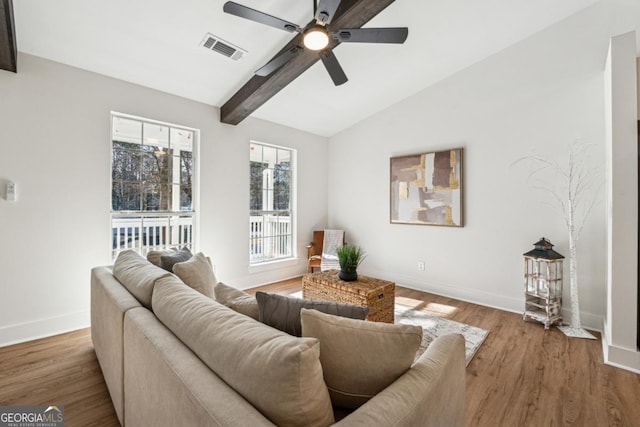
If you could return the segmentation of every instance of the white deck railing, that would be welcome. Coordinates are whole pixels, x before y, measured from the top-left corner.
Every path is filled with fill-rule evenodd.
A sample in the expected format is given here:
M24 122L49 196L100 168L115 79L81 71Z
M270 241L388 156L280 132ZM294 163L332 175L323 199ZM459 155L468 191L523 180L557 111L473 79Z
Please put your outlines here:
M193 250L193 216L181 214L180 215L172 214L145 216L138 214L113 214L112 219L112 257L116 258L118 253L124 250L133 249L144 255L150 250L187 247Z
M250 216L249 232L250 240L250 259L251 263L257 263L281 258L292 257L291 248L292 236L291 221L289 216L268 215Z
M114 214L112 218L112 255L114 260L122 250L132 249L144 255L151 250L187 247L193 250L193 217L189 215L176 215L170 214L147 216L143 216L139 214ZM274 215L250 216L249 234L250 238L250 262L257 263L282 258L291 257L292 230L290 217Z

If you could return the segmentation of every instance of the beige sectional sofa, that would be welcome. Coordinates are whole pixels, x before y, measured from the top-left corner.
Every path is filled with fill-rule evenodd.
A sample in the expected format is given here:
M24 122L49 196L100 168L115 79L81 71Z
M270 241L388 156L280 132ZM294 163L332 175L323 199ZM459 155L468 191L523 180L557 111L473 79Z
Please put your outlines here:
M319 359L320 346L316 338L291 336L235 311L185 285L177 276L154 265L134 252L113 267L95 267L91 273L91 305L92 337L96 353L120 423L127 426L328 426L462 426L464 422L465 382L464 339L459 334L437 338L411 367L391 384L358 408L348 413L332 408Z

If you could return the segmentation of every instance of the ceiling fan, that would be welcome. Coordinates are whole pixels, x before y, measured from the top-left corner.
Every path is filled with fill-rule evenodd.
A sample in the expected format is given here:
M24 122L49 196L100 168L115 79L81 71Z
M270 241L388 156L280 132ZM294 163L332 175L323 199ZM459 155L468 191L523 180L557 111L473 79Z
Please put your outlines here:
M295 24L228 0L224 5L223 11L230 14L276 28L293 33L301 33L303 37L302 46L296 45L273 59L254 73L259 76L267 76L281 67L305 49L317 52L331 78L336 86L345 83L348 79L329 45L332 39L342 43L390 43L403 44L408 35L408 28L404 27L386 28L345 28L333 29L330 24L342 0L319 0L318 5L315 0L313 0L314 18L306 27L301 27Z

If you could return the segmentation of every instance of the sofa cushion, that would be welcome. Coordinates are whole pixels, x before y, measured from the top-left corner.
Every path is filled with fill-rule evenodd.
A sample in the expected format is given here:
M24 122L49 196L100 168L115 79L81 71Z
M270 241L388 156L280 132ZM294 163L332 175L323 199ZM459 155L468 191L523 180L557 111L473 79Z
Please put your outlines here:
M116 278L141 304L147 308L151 308L151 302L154 283L158 278L170 275L168 272L152 264L139 254L132 250L128 250L120 252L113 266L113 274Z
M410 368L422 339L422 327L414 325L390 324L357 320L339 317L322 313L316 310L301 309L302 335L306 337L313 337L320 340L320 359L325 379L333 404L340 407L356 408L384 389Z
M329 426L334 420L330 399L323 377L319 357L320 348L318 340L313 338L296 338L274 329L238 313L206 297L181 283L174 275L160 279L154 289L153 304L155 315L214 372L275 424L281 426Z
M147 253L146 257L148 261L157 266L160 267L161 257L161 256L174 254L177 250L178 249L172 248L171 249L161 250L151 250Z
M243 291L220 282L214 286L214 292L216 301L230 308L235 311L243 314L257 320L259 319L259 314L258 303L255 297Z
M173 271L184 283L206 296L210 298L214 298L214 286L217 281L210 262L203 253L199 252L186 261L174 264Z
M302 333L301 328L300 313L302 308L313 309L326 313L355 319L364 320L369 312L368 307L335 302L306 300L289 296L260 292L256 292L256 298L258 303L259 313L259 321L294 336L301 336Z
M173 270L173 266L177 263L186 261L190 259L193 255L188 248L184 247L178 251L160 256L160 267L170 272L174 271Z

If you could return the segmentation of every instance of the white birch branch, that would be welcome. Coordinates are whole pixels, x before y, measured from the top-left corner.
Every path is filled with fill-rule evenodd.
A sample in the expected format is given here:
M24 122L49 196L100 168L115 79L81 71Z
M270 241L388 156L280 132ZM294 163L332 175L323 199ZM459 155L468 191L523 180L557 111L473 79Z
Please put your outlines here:
M552 196L557 208L561 211L569 235L570 263L571 327L581 329L578 289L577 262L577 242L583 230L587 219L595 206L600 188L593 189L599 181L600 171L596 169L587 167L586 160L588 154L593 145L576 141L569 145L569 152L567 168L561 167L556 161L547 159L538 155L522 157L513 162L512 166L525 161L536 166L527 177L527 181L533 189L546 193ZM550 183L554 176L561 179L563 191L557 191ZM549 173L548 177L544 180L539 176L543 173ZM535 177L536 185L531 183ZM542 203L551 205L546 201Z

